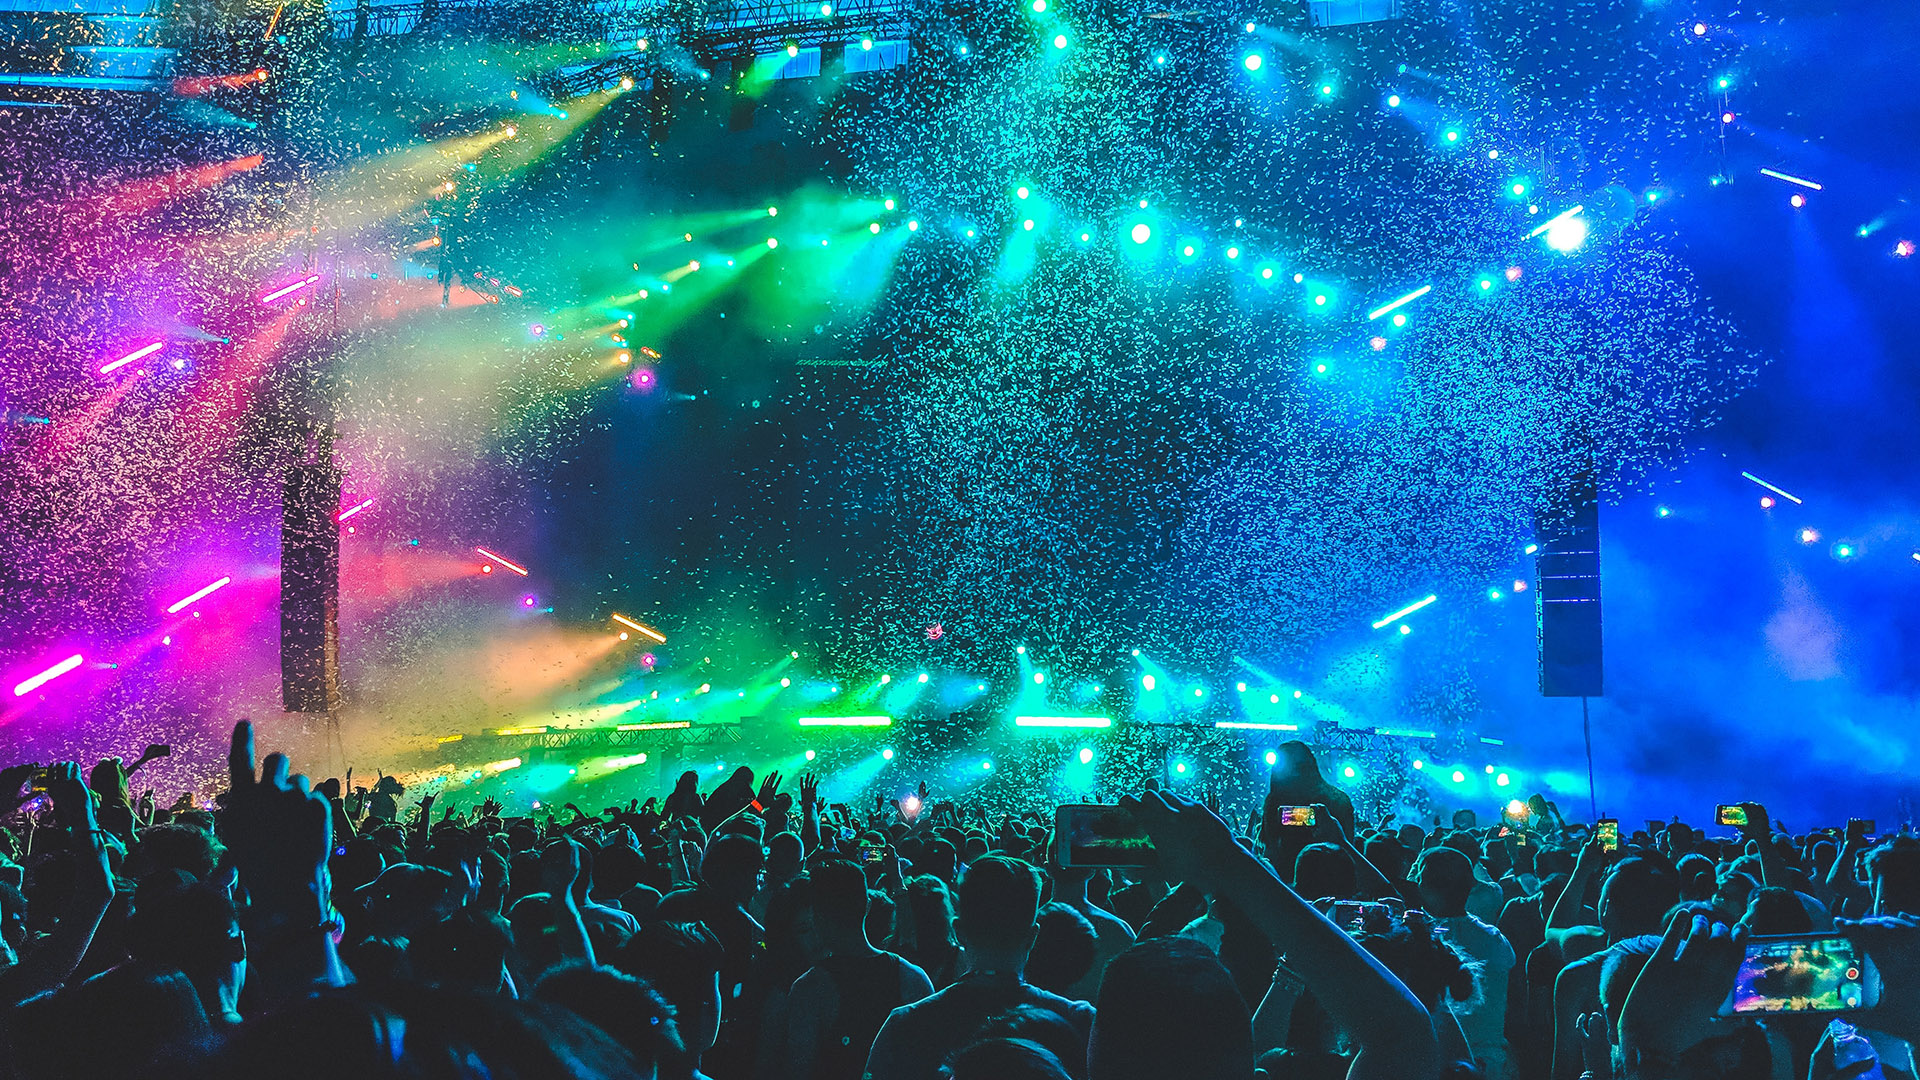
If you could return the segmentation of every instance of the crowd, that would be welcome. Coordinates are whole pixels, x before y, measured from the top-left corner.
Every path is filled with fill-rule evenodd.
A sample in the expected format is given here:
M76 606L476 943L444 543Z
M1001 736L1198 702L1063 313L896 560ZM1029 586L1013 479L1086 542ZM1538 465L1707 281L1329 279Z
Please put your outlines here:
M1866 822L1793 834L1748 804L1743 825L1705 830L1675 821L1619 833L1570 822L1539 795L1484 825L1464 811L1451 822L1362 822L1301 743L1288 744L1263 806L1242 823L1179 795L1149 790L1120 801L1153 840L1153 866L1116 868L1061 865L1050 806L993 817L925 789L914 800L856 808L821 801L816 782L737 772L707 793L689 772L669 795L589 814L571 804L538 817L417 800L385 778L370 793L294 775L280 753L256 763L250 724L234 730L230 787L212 811L136 798L120 760L0 772L0 1078L258 1077L323 1071L363 1078L714 1078L718 1080L1206 1080L1477 1077L1514 1080L1914 1077L1920 996L1920 845L1906 830L1876 838ZM1722 1016L1751 937L1821 931L1855 942L1878 971L1879 1002L1838 1010ZM1313 807L1310 826L1281 807Z

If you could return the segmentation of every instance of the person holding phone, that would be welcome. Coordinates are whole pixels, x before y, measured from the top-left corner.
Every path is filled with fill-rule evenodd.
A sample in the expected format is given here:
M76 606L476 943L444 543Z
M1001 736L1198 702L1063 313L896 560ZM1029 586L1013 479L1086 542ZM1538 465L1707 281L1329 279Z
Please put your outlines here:
M1505 1030L1509 977L1516 963L1515 951L1502 932L1466 911L1468 899L1477 881L1471 859L1459 851L1445 845L1424 851L1413 867L1413 879L1423 907L1446 932L1449 940L1479 965L1477 1000L1448 1002L1472 1053L1487 1080L1511 1080L1514 1076Z

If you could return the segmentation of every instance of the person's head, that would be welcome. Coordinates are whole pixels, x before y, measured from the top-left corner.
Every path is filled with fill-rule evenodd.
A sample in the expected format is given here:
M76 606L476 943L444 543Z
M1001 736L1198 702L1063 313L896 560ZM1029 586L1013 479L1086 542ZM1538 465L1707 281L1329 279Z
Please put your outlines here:
M246 948L233 904L225 890L175 870L149 876L137 885L127 944L134 959L157 967L177 969L186 974L199 993L209 1016L236 1005L245 975Z
M1302 897L1312 900L1328 897L1350 900L1357 888L1357 877L1352 861L1338 845L1327 843L1313 843L1301 849L1294 864L1294 888Z
M1364 857L1390 879L1397 880L1405 878L1409 871L1407 850L1394 836L1378 835L1367 840L1362 847Z
M956 928L961 944L978 957L996 963L1023 963L1036 933L1035 919L1039 905L1040 885L1039 872L1027 862L1002 856L983 856L969 868L958 889Z
M425 983L449 988L482 992L499 992L505 984L507 975L506 959L514 944L508 921L491 911L467 907L447 918L421 928L408 945L409 960L417 976Z
M958 858L958 850L952 842L944 838L936 837L923 844L920 858L915 865L925 872L951 885L956 875Z
M942 1074L952 1080L1071 1080L1071 1075L1053 1052L1030 1040L1010 1038L985 1038L977 1040L949 1056Z
M1034 986L1064 996L1070 996L1069 989L1089 972L1097 955L1097 937L1094 927L1085 915L1064 903L1054 902L1040 907L1036 918L1037 930L1026 968L1026 978Z
M1814 929L1813 918L1794 891L1778 887L1762 887L1751 894L1746 912L1740 922L1750 933L1762 935L1797 934L1811 933Z
M896 920L895 942L923 949L955 944L954 915L951 893L945 882L937 877L923 874L907 879L902 900L905 910L903 917Z
M752 901L759 890L764 871L764 857L759 841L736 833L716 837L708 843L702 860L701 875L703 881L727 902L743 907Z
M1276 781L1298 783L1303 781L1309 783L1322 780L1320 769L1312 749L1302 741L1292 740L1279 745L1276 752L1277 760L1271 772Z
M1677 878L1672 869L1654 858L1632 857L1617 863L1601 888L1597 914L1601 928L1610 942L1641 934L1660 932L1664 915L1679 901Z
M633 1055L639 1075L643 1078L656 1076L662 1066L679 1067L687 1053L679 1035L672 1006L648 984L612 968L576 963L554 968L539 978L533 988L532 997L572 1011L615 1039Z
M702 922L655 922L642 927L617 953L614 966L651 984L674 1008L680 1037L691 1054L699 1055L712 1048L718 1038L722 1006L718 975L724 956L720 942Z
M1088 1051L1088 1080L1251 1080L1254 1056L1250 1013L1227 971L1206 947L1189 938L1175 936L1139 941L1114 958L1103 974Z
M833 949L849 948L865 942L865 922L868 910L869 898L865 872L860 864L841 856L825 856L809 861L807 875L812 881L813 904L815 925L824 945Z
M1610 1031L1616 1030L1622 1008L1635 980L1661 942L1661 936L1648 934L1630 937L1615 943L1607 950L1600 974L1599 997Z
M1448 846L1440 846L1424 851L1415 864L1413 875L1423 906L1433 916L1441 918L1457 917L1466 913L1466 903L1476 881L1471 862L1467 856Z
M20 1078L97 1077L138 1074L161 1050L193 1044L211 1034L209 1019L193 984L177 969L136 963L120 965L58 992L41 996L13 1009L9 1025L13 1043L11 1064Z
M1920 839L1904 835L1896 835L1878 844L1868 852L1865 862L1866 874L1873 898L1873 913L1881 915L1906 914L1920 914Z
M993 1039L1017 1039L1035 1044L1049 1051L1072 1076L1084 1073L1086 1058L1086 1037L1068 1019L1057 1012L1034 1005L1021 1005L992 1017L981 1026L974 1036L976 1040Z
M141 830L138 843L128 866L129 873L139 877L166 870L180 870L200 880L212 875L225 849L207 830L184 824L164 824Z
M803 850L800 837L796 833L783 831L768 838L766 845L766 870L769 880L776 883L789 881L802 872Z
M814 902L814 880L810 875L802 874L772 889L768 897L764 917L767 947L764 957L773 979L784 982L797 977L828 951L819 931Z
M1683 901L1710 901L1716 889L1716 870L1714 862L1701 854L1690 852L1681 857L1676 865L1676 873L1679 883L1679 895Z
M397 863L388 867L374 881L357 890L357 898L364 904L369 931L375 934L409 936L428 925L450 915L460 905L461 889L454 875L438 868L411 863Z

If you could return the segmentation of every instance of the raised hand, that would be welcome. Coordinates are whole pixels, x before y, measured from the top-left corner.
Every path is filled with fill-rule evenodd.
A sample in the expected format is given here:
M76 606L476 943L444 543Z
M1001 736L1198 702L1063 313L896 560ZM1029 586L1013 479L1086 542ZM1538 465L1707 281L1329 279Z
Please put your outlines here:
M289 760L280 752L268 755L256 774L254 733L249 721L240 721L234 729L229 755L230 801L222 817L222 835L251 900L255 922L319 926L332 918L327 863L331 850L331 820L328 802L313 791L305 775L289 775Z
M539 866L542 887L558 900L569 895L581 869L581 846L570 838L563 837L547 845L540 853Z
M771 807L781 782L781 775L775 771L770 773L762 780L756 801L763 807Z
M1910 1042L1920 1042L1920 918L1908 915L1872 917L1856 921L1836 920L1835 927L1860 946L1879 970L1883 984L1882 1005L1861 1017L1863 1026L1883 1031Z
M800 799L803 810L818 806L818 793L819 781L816 774L806 773L801 776L799 781Z
M1695 914L1691 920L1675 918L1631 988L1620 1019L1621 1040L1630 1068L1647 1059L1671 1061L1709 1036L1712 1019L1729 994L1743 956L1746 931Z
M1209 810L1197 802L1169 793L1149 791L1140 795L1122 798L1119 805L1133 813L1154 842L1161 872L1168 881L1198 882L1239 849L1230 828Z

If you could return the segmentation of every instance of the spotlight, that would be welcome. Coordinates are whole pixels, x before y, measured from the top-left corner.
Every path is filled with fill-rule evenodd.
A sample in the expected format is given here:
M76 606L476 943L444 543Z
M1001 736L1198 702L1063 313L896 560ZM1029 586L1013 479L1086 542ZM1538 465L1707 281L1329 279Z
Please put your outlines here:
M1395 94L1390 96L1385 100L1389 108L1398 108L1401 104L1401 99L1399 95Z
M1175 766L1175 772L1178 774L1185 774L1188 770L1188 765L1184 762L1178 762Z
M1775 501L1772 496L1762 496L1759 501L1760 505L1763 509L1770 509L1775 505Z
M1415 759L1412 763L1412 767L1416 770L1424 770L1425 762L1420 759Z
M1264 761L1269 766L1273 766L1277 764L1278 756L1275 751L1269 750L1264 755Z
M1079 761L1083 764L1091 764L1094 755L1092 748L1081 748L1078 753Z
M1149 674L1141 676L1141 685L1143 690L1150 692L1154 690L1156 685L1156 680L1154 675Z
M922 672L917 675L917 681L922 684L929 682L929 674Z
M881 230L881 226L876 222L874 223L870 223L869 228L870 235L871 234L877 235Z
M873 40L870 38L863 38L860 43L860 46L863 51L870 51L873 47Z
M1466 778L1464 773L1460 770L1456 770L1451 774L1451 779L1456 783L1463 783Z
M1580 216L1564 216L1552 222L1545 231L1547 246L1564 253L1570 253L1580 248L1585 242L1588 236L1588 226Z
M1244 682L1236 682L1236 692L1245 693L1247 689L1247 684Z
M1495 767L1490 764L1484 767L1485 774L1492 775L1495 771Z
M1263 64L1263 58L1260 54L1254 53L1246 56L1243 62L1245 67L1249 71L1256 71L1260 70Z
M991 771L993 768L993 762L990 760L983 760L981 763L981 769L984 771Z
M1799 539L1802 544L1811 544L1818 541L1820 535L1816 529L1809 527L1801 530L1799 534Z
M889 747L882 749L881 754L882 758L889 761L893 759L895 755L895 753L893 749Z
M1135 244L1146 244L1151 238L1153 230L1145 223L1136 223L1131 227L1130 236Z
M1703 22L1695 22L1692 27L1693 34L1698 37L1707 35L1708 30L1707 25Z
M889 673L883 673L879 679L880 685L889 685L893 679Z
M1508 773L1498 773L1495 781L1497 786L1504 787L1509 786L1511 781Z
M1015 193L1017 198L1021 200L1025 200L1029 198L1031 193L1029 188L1025 186L1018 187Z
M791 687L791 677L783 677L780 681L780 685L784 688Z
M1032 681L1037 685L1041 685L1045 683L1046 677L1044 672L1035 672L1032 677Z
M1067 38L1064 34L1054 36L1053 43L1056 49L1065 49L1068 43Z
M1798 192L1790 196L1790 205L1797 209L1805 206L1807 201L1805 197Z
M1832 551L1833 556L1837 559L1843 560L1848 559L1854 556L1856 550L1852 545L1842 542L1833 546Z
M1672 515L1672 510L1668 507L1663 505L1656 508L1656 515L1660 518L1666 518Z
M1352 766L1346 766L1343 770L1343 776L1350 779L1355 777L1357 774L1355 768Z
M817 756L816 750L809 749L805 751L804 758L808 761L814 761Z

